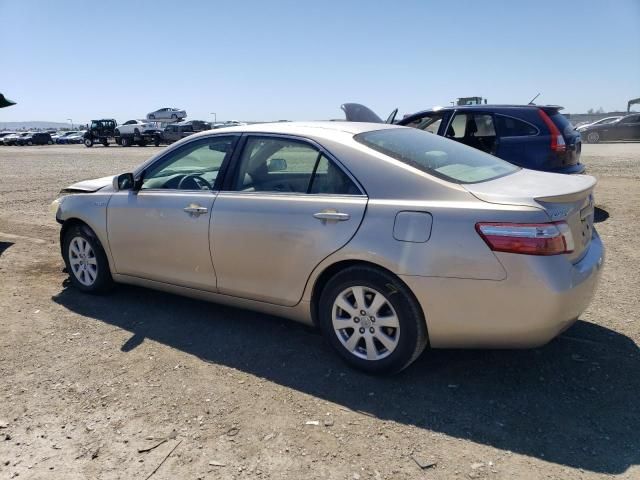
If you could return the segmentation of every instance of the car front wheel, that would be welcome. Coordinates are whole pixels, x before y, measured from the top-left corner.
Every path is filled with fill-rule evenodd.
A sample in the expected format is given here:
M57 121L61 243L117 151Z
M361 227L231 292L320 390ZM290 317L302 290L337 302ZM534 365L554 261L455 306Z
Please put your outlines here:
M71 226L63 237L63 252L66 268L73 286L86 293L100 293L109 289L113 283L106 255L99 241L92 230L85 225Z
M410 290L394 276L380 269L367 266L358 266L345 269L333 277L324 288L320 298L318 316L320 326L325 337L341 357L351 366L369 373L386 374L399 372L413 362L422 352L427 344L427 334L425 321L420 307Z
M84 145L89 148L93 146L93 140L89 138L85 138L87 139L84 139Z

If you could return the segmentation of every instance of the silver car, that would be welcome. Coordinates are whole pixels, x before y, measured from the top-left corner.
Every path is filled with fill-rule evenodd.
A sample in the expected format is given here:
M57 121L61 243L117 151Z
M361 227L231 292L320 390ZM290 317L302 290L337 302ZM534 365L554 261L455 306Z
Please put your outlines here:
M186 111L181 109L176 108L166 107L147 114L147 120L158 121L167 120L171 121L175 121L183 119L187 116Z
M468 347L513 348L538 346L554 338L576 320L592 299L603 261L603 245L593 225L595 179L589 176L570 176L526 170L456 142L412 128L364 123L321 122L261 124L206 131L173 144L132 172L71 185L54 204L61 229L62 254L73 285L84 292L102 292L116 282L139 285L278 315L318 326L334 349L352 366L374 373L398 372L414 361L427 345L435 348Z

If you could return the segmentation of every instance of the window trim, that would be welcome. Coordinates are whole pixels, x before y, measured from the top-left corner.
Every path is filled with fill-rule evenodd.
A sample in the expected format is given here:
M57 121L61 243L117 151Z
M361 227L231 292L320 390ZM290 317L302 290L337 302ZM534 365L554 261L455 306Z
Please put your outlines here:
M504 132L499 132L496 130L498 138L522 138L538 136L541 132L539 128L535 125L523 119L509 115L499 113L495 113L494 117L499 117L497 116L508 118L519 121L528 125L536 130L536 134L522 135L513 135L509 136L502 133ZM496 125L497 127L497 122Z
M368 197L366 191L361 184L347 168L333 155L324 147L317 142L309 138L296 135L265 132L244 132L240 141L236 143L234 153L229 160L229 168L225 170L220 192L247 195L275 195L280 196L284 195L309 196L360 197L364 196ZM274 138L290 140L300 143L305 143L318 151L318 153L310 181L306 192L278 192L274 191L246 192L240 191L233 188L233 179L235 178L240 166L240 160L249 138ZM312 186L319 161L322 155L323 155L344 173L353 183L360 192L360 194L345 194L311 193L309 191Z
M147 165L145 165L138 171L134 173L135 181L141 186L136 192L163 192L167 193L176 192L191 192L212 193L220 191L220 185L225 172L228 166L230 158L234 155L237 149L241 135L232 133L224 133L226 134L209 135L191 139L189 141L170 149ZM170 189L155 188L143 189L141 187L143 181L146 173L157 165L167 161L167 159L180 152L189 148L195 143L203 142L203 144L217 138L225 138L230 137L234 139L231 148L231 152L227 152L224 158L212 189L208 191L204 190Z

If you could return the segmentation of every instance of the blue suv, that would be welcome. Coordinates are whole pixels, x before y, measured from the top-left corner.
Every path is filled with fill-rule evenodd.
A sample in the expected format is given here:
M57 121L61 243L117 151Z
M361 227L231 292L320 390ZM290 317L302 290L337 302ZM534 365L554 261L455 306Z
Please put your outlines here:
M387 122L416 128L451 139L494 155L511 163L525 168L558 173L575 174L584 172L584 165L580 163L581 143L580 134L566 118L560 114L561 106L519 105L485 105L438 107L409 115L394 123L395 112L388 118ZM342 106L348 121L383 122L379 117L365 106L351 103Z

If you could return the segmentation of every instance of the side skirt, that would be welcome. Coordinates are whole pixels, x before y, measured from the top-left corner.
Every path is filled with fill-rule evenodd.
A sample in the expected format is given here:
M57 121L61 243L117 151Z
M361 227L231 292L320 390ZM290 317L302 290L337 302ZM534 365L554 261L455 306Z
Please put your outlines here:
M289 319L311 326L313 326L310 310L310 303L304 300L292 307L288 307L242 298L185 287L170 284L126 275L118 274L112 274L113 280L118 283L121 283L144 287L179 295L229 306L251 310L271 315L283 317Z

